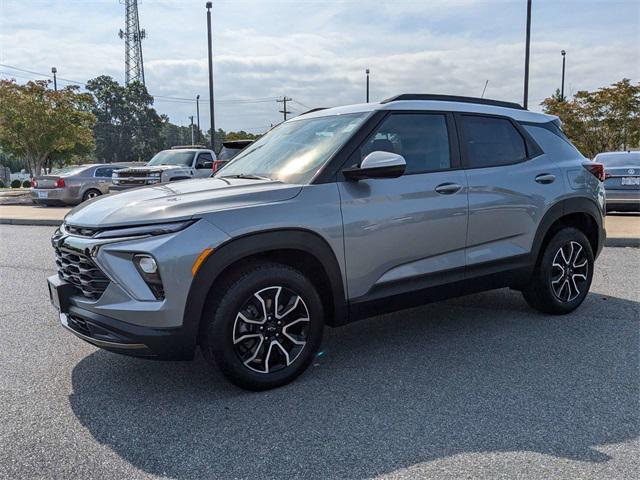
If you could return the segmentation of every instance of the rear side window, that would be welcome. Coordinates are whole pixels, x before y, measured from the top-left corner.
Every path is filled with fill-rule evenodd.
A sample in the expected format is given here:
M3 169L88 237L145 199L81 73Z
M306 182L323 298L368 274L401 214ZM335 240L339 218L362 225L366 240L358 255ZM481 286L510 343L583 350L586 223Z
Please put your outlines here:
M404 173L408 174L447 169L451 167L451 158L446 117L441 114L412 114L394 113L387 117L383 122L355 153L352 164L358 164L370 153L374 151L386 151L395 153L403 156L407 165Z
M527 158L525 142L523 138L511 122L505 119L479 116L463 115L461 119L461 128L463 136L463 141L467 156L467 160L470 168L487 167L517 163Z
M535 125L531 124L524 124L523 126L527 132L531 135L540 146L545 153L549 154L558 159L570 158L581 158L582 154L570 142L554 123L550 122L546 124Z
M114 170L114 168L110 167L102 167L96 169L94 175L96 177L111 177Z
M197 165L202 165L206 162L213 162L213 159L210 153L201 153L198 158L197 163Z

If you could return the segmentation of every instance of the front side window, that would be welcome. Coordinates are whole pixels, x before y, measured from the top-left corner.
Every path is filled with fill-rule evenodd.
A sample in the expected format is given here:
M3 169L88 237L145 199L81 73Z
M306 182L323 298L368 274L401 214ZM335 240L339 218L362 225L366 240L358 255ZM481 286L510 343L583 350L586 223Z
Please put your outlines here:
M468 163L470 168L487 167L511 164L525 160L527 156L524 139L510 121L506 119L498 118L467 115L461 115L461 125L464 146L466 150Z
M295 120L284 123L272 130L244 150L229 163L216 173L216 177L250 176L261 177L278 180L288 183L308 183L321 168L347 141L357 130L368 116L368 112L347 114Z
M385 151L402 155L406 162L405 174L417 173L447 169L451 167L451 157L446 119L445 115L439 114L405 113L394 113L387 117L383 122L355 153L351 163L358 164L370 153L374 151Z
M158 153L148 162L148 166L168 165L191 166L193 160L194 152L190 152L174 150L166 150Z

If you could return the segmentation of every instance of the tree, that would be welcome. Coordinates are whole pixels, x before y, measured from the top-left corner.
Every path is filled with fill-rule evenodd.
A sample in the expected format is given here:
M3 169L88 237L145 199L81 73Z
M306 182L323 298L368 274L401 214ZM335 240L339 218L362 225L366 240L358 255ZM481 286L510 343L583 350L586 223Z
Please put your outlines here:
M624 79L610 86L602 88L592 92L584 91L577 92L571 101L563 100L557 94L544 100L542 104L544 112L558 116L562 122L564 131L580 151L586 156L592 158L599 153L605 151L625 150L632 146L640 146L640 83L634 86L629 79Z
M78 92L78 87L71 85L57 91L48 89L48 81L30 81L24 85L18 85L14 80L0 80L0 148L5 152L16 157L24 158L28 169L39 176L48 158L68 158L74 155L88 155L95 147L92 129L96 117L90 112L92 101L91 95Z
M95 100L93 112L97 118L97 122L95 126L96 148L96 155L99 160L107 162L141 160L147 161L159 150L163 148L162 128L164 122L153 107L153 98L147 91L145 86L139 82L133 82L126 86L121 86L112 78L108 76L100 76L87 82L87 89L92 93Z

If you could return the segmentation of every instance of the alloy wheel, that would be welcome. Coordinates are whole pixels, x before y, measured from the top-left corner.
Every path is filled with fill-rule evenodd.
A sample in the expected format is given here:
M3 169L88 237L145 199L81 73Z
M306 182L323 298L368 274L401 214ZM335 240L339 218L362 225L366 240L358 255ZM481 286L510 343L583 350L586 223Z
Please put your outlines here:
M272 286L257 291L245 302L237 313L233 328L233 343L235 352L245 366L253 371L266 374L273 373L288 367L300 356L307 342L309 331L310 317L308 308L301 296L287 287Z
M552 265L551 280L551 287L556 297L563 302L570 302L577 298L582 292L586 286L588 275L588 259L583 247L578 242L570 241L563 245L555 254Z

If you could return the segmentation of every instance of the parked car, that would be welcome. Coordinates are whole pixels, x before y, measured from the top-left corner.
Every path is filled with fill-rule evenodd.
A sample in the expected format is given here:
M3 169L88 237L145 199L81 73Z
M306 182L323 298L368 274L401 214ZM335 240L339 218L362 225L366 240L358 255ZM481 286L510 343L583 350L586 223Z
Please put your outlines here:
M214 161L217 157L212 150L198 146L175 146L168 150L159 151L146 165L114 171L112 177L112 182L110 186L110 191L118 191L150 185L154 185L192 178L209 177L213 170Z
M32 180L31 197L34 203L44 205L75 205L95 197L108 193L113 171L122 168L139 165L135 162L123 162L121 163L97 164L89 164L53 169L52 174L37 176Z
M214 173L221 169L225 165L232 159L236 156L244 149L254 142L254 140L246 139L241 140L231 140L223 142L221 151L216 161L213 162L213 171Z
M51 297L64 327L85 341L114 352L165 359L191 359L197 346L234 383L247 389L268 389L288 383L308 368L320 347L324 325L337 326L368 316L468 293L503 287L521 290L528 304L547 314L566 314L577 308L588 294L596 261L605 241L603 167L584 158L562 134L557 117L528 111L516 104L474 98L425 95L401 95L381 102L328 109L299 116L280 124L241 153L213 178L138 189L99 199L71 212L53 238L59 273L48 278Z
M636 212L640 211L640 152L628 152L611 152L601 153L596 156L594 161L602 163L605 167L606 177L604 184L606 192L606 211L632 212Z

